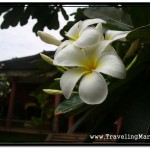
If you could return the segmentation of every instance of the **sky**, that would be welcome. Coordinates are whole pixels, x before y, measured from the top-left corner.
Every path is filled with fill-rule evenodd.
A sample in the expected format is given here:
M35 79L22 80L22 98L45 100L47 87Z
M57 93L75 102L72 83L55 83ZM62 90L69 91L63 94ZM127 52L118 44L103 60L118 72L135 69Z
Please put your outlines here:
M19 23L16 27L10 27L7 29L0 29L0 61L7 60L14 58L19 58L21 57L33 55L41 52L44 50L48 51L49 50L55 50L57 47L53 45L47 44L40 40L40 38L35 35L36 34L32 32L32 28L33 26L37 21L36 19L32 19L30 18L27 24L21 27ZM59 11L59 16L60 26L59 30L51 30L47 29L47 27L44 28L44 31L53 35L59 39L60 40L62 39L61 35L59 33L60 29L62 29L65 24L66 26L67 21L65 20L64 19L60 12ZM65 9L67 12L67 14L70 14L76 11L77 9L77 7L65 7ZM69 21L74 20L74 18L73 16L69 16ZM1 24L3 20L3 16L0 16L0 24Z

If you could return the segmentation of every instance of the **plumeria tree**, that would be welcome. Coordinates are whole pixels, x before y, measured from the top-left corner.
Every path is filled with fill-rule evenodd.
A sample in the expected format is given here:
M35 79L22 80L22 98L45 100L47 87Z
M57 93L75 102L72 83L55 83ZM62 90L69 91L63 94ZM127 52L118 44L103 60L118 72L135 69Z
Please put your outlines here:
M66 99L56 108L55 113L57 115L61 115L63 114L67 116L76 115L82 112L86 112L75 122L74 126L67 132L73 132L84 123L88 122L91 117L96 118L100 117L91 129L90 134L102 134L107 133L111 125L118 120L118 118L123 117L123 120L121 128L118 133L121 134L149 134L149 117L150 113L149 108L150 101L148 100L149 94L149 82L148 80L150 55L149 48L150 39L148 35L150 28L148 18L147 22L138 22L138 26L137 26L135 14L139 12L139 7L123 7L120 9L123 13L122 14L127 16L127 19L119 22L117 16L115 22L110 12L115 12L119 11L117 8L109 7L109 12L108 16L104 15L105 10L98 7L92 7L85 10L84 14L92 19L81 20L73 24L68 31L66 31L66 37L69 37L65 41L61 41L52 35L38 30L38 34L42 41L47 43L56 45L58 46L53 59L43 54L40 56L47 62L56 67L60 71L62 75L56 79L60 84L60 89L43 89L44 92L54 95L59 94L64 95ZM138 16L142 21L141 17L146 17L147 8L144 10L145 14ZM87 136L86 142L94 141ZM138 139L137 141L143 142L147 139Z
M147 3L144 7L135 5L120 5L114 4L113 6L101 7L94 6L82 9L80 7L74 15L75 21L68 21L65 27L61 30L60 34L64 36L64 40L61 41L51 34L43 32L44 27L46 26L50 29L58 29L59 26L58 17L59 10L67 21L68 17L64 9L61 5L55 6L50 5L46 7L41 6L37 8L30 5L24 5L20 7L6 7L0 10L1 14L9 10L4 16L4 20L0 28L8 28L10 25L15 26L20 22L21 25L26 24L29 17L36 18L38 21L33 29L41 39L44 42L58 46L55 52L54 59L41 53L41 58L47 62L50 67L55 67L59 74L54 82L58 84L52 88L44 88L43 93L55 95L63 95L65 98L55 110L55 115L60 115L71 116L80 114L80 118L75 123L72 128L69 129L69 133L76 131L81 125L86 124L92 119L96 120L94 125L89 128L89 134L93 135L104 134L108 133L111 126L121 118L122 118L122 123L120 128L119 126L118 134L149 135L150 133L149 127L150 113L149 104L150 106L150 89L149 85L150 65L150 35L150 12L149 14L150 7ZM136 142L146 142L150 140L144 137L136 140ZM124 139L120 142L133 142L132 139ZM91 142L93 141L88 134L87 137L86 142ZM12 20L12 13L16 14L17 18L13 15L16 18ZM48 18L52 18L49 24Z

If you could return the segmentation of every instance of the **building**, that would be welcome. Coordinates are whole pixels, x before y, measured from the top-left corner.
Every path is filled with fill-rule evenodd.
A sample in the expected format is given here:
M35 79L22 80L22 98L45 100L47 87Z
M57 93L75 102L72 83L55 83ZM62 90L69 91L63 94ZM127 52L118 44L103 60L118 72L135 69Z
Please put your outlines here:
M44 61L41 58L39 54L35 55L21 58L17 58L0 62L1 63L3 67L0 68L0 74L5 74L9 80L11 84L11 91L9 95L8 96L7 101L5 104L5 112L3 112L3 118L1 118L1 124L3 125L0 130L4 131L4 130L9 132L11 131L22 132L29 132L38 133L39 131L32 128L26 128L27 130L25 131L24 127L25 121L31 117L32 116L40 114L40 109L33 109L29 111L25 111L25 107L29 107L29 105L34 105L34 101L36 105L37 98L36 100L35 97L31 96L31 93L37 90L40 86L45 86L42 84L50 82L57 74L58 73L54 67L48 64ZM53 132L58 132L60 131L59 124L59 117L55 117L53 116L51 122L52 120L51 130L48 126L46 129L43 129L43 132L49 132L46 130L50 130ZM48 96L48 100L53 99L50 103L54 106L54 108L59 104L61 100L61 96ZM49 56L53 58L54 52L46 52L44 51L43 53Z

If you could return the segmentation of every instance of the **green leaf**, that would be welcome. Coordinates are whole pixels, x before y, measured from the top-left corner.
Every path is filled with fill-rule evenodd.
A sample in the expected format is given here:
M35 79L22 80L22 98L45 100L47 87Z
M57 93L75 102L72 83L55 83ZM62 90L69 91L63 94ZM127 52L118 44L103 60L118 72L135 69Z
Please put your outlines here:
M20 25L22 26L28 23L28 20L32 12L32 7L30 7L28 6L25 10L23 14L22 15L21 19L20 20Z
M150 7L146 5L144 7L138 6L128 7L124 7L124 9L126 9L130 15L132 20L133 25L135 28L146 25L150 23L150 12L149 14Z
M80 97L76 95L76 96L71 97L71 98L60 103L55 110L55 113L56 115L63 114L67 113L76 109L84 105L87 105L79 98Z
M90 7L86 9L85 10L84 12L85 16L89 17L90 18L100 18L104 20L109 24L117 27L123 30L131 30L132 26L132 22L129 14L122 10L122 8L118 8L120 9L110 6L112 7ZM112 29L112 26L111 27Z
M1 3L0 11L0 15L5 12L9 10L11 7L12 6L2 6L2 5Z
M34 26L32 30L34 33L37 33L38 29L39 30L43 31L45 26L46 25L42 22L38 21Z
M69 18L69 17L66 12L64 8L63 7L59 8L61 9L61 12L63 16L65 19L66 20L70 19Z
M147 26L144 26L137 28L128 34L126 38L128 39L126 40L130 40L133 41L137 39L140 39L142 43L143 42L146 44L150 44L150 35L149 37L150 33L150 25L145 25Z
M17 25L19 22L24 10L24 6L18 6L20 7L15 7L4 15L4 20L1 25L1 28L4 29L8 28L9 26L13 26L13 27Z
M58 14L58 10L56 9L54 9L51 14L49 12L49 15L50 21L48 22L47 23L48 28L51 29L57 30L59 27Z

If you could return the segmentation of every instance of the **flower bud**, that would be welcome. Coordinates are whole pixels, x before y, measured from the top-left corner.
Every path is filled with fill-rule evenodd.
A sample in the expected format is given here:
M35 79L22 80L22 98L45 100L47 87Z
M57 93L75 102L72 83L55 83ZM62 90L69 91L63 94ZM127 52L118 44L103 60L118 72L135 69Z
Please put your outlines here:
M45 61L50 64L53 64L53 59L44 54L40 53L41 58Z
M64 93L60 90L56 90L50 89L43 89L44 92L48 94L55 95L62 95Z
M42 31L38 31L37 33L41 40L48 44L52 44L58 46L62 43L61 41L57 39L53 36L52 35Z

